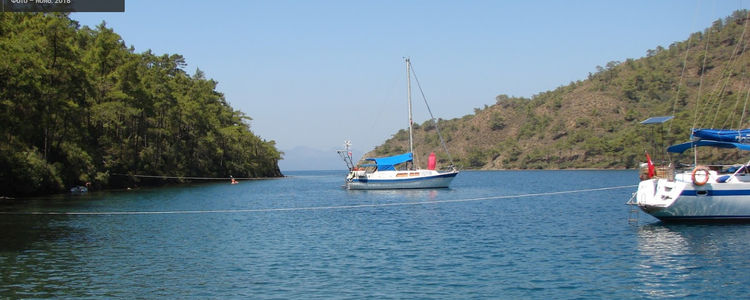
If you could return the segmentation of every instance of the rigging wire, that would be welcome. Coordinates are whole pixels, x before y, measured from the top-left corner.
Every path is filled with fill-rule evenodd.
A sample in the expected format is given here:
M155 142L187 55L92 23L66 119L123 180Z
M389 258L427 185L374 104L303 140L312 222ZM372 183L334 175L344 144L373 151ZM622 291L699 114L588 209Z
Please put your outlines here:
M419 81L413 66L411 66L411 71L414 76L418 88L422 96L424 102L430 115L432 121L435 126L436 130L442 146L444 150L448 156L451 166L454 167L454 163L451 155L443 138L439 128L438 123L433 114L428 103L425 95L422 89Z
M328 206L295 207L281 208L241 209L199 210L157 211L112 211L68 212L41 211L33 212L0 212L0 215L76 215L80 216L95 215L170 215L203 214L221 214L283 212L306 211L355 209L368 208L410 206L452 203L475 202L481 201L507 199L537 197L603 191L623 189L636 187L639 185L626 185L624 186L618 186L551 192L481 197L457 199L435 200L430 200L411 202L381 203Z
M741 117L740 118L737 128L742 128L742 126L745 115L747 108L748 101L750 98L750 87L748 87L745 99L745 101ZM744 85L747 86L747 84Z
M721 74L714 87L711 93L703 111L710 112L704 116L707 118L711 111L714 110L714 115L709 127L713 128L717 125L716 122L718 118L718 114L721 110L721 106L723 105L724 99L723 95L727 92L729 83L732 76L732 70L734 70L738 62L738 58L740 53L740 45L743 45L743 50L746 49L746 45L743 41L748 26L748 22L746 22L739 40L732 51L728 61L725 64ZM708 55L707 49L704 57L704 64L703 68L705 69L705 61ZM722 123L722 127L725 125L729 118ZM701 77L702 80L703 74L702 72ZM708 49L708 41L707 43L707 47Z
M699 114L701 103L701 96L704 76L705 72L708 53L708 49L711 36L711 31L709 28L706 32L705 46L703 60L701 69L701 73L698 90L695 109L694 112L694 119L692 128L696 128L698 121Z
M693 38L693 34L691 34L688 39L686 46L686 50L685 55L683 62L683 67L681 73L680 79L677 87L677 91L674 98L672 110L671 116L675 116L676 111L677 103L679 99L682 85L685 74L687 67L688 58L690 50L691 42ZM672 134L671 128L674 121L669 123L667 129L667 134ZM692 22L695 23L696 16L699 9L699 6L696 7L696 12L693 16Z
M738 105L741 99L741 93L747 84L747 69L743 67L742 74L742 78L744 78L742 85L739 89L738 98L737 98L734 110L732 110L732 118L737 110ZM742 111L741 116L736 128L740 129L741 128L745 113L745 109L747 108L748 99L746 96L744 106ZM745 28L742 35L744 38L745 30L747 29L748 21L748 17L750 17L750 11L746 14L745 24ZM750 40L745 41L741 54L744 54L747 49L749 43L750 45ZM731 122L731 118L727 118L727 122ZM740 41L744 40L741 37Z
M671 115L674 116L675 114L677 103L678 102L684 77L687 65L688 53L689 53L691 38L692 40L692 34L691 36L688 40L686 48L687 48L683 62L683 67L681 73L680 79L678 84L676 93L674 98L672 110ZM671 134L672 123L675 123L673 122L669 122L667 130L667 134Z
M724 86L721 90L726 90L726 86L728 85L730 77L732 76L732 71L736 68L739 63L741 55L744 54L746 49L747 49L748 43L745 39L745 34L747 30L749 22L745 21L743 31L736 45L730 61L732 65L727 71L727 76L725 80ZM730 111L730 115L725 120L721 127L725 127L728 122L731 127L731 121L735 116L737 108L739 104L741 98L737 96L734 109ZM739 47L742 43L743 47L740 53ZM717 107L717 114L718 116L719 107ZM714 118L716 119L716 115Z
M705 124L712 128L716 125L716 121L723 102L723 96L728 89L729 80L732 76L732 72L738 63L741 56L747 48L747 42L743 42L748 25L750 14L749 11L746 17L741 21L745 22L741 36L735 45L734 49L731 53L729 60L725 63L724 68L720 74L712 91L708 96L703 106L701 106L701 95L703 83L703 79L706 72L706 68L710 38L711 29L706 31L706 46L704 51L703 64L701 69L700 80L694 114L693 130L700 124ZM731 126L731 119L736 115L736 108L739 104L740 98L736 97L735 108L723 122L722 127L726 126L727 122ZM712 110L715 111L710 126L707 122ZM699 121L699 112L705 112L702 116L704 121ZM697 152L694 148L694 160L697 165ZM740 55L739 48L743 44L742 52ZM741 119L744 118L744 109L742 115ZM733 19L731 21L738 21ZM745 106L747 105L747 100Z
M748 26L748 22L745 22L742 33L733 50L729 58L726 62L721 70L719 77L714 86L711 93L706 97L706 101L701 105L700 103L701 99L703 78L706 72L709 43L710 45L711 30L706 31L706 45L704 53L702 70L701 71L700 83L697 97L693 127L704 126L714 129L717 124L718 116L724 101L723 95L727 93L730 80L732 76L732 72L738 63L740 55L748 47L744 41ZM726 125L729 119L735 115L733 111L731 116L723 122L722 127ZM713 111L713 117L709 123L709 118ZM743 45L742 52L740 50L740 45ZM705 112L700 117L699 112Z
M714 116L714 120L712 122L712 126L715 125L721 106L724 100L723 94L727 91L727 87L732 76L732 70L734 70L739 61L740 45L743 45L743 53L746 48L747 44L743 42L745 34L747 30L748 22L746 22L741 35L733 51L729 61L727 62L727 66L725 72L726 76L724 79L720 92L717 96L720 100L716 108L716 112ZM722 127L732 118L734 117L735 111L733 110L730 115L721 126ZM739 102L739 97L736 101L735 110L738 102Z

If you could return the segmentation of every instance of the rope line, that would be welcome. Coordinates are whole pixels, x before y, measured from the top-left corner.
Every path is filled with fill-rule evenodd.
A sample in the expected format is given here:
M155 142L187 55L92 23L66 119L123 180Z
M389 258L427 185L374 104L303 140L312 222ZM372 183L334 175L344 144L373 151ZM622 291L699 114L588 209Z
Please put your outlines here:
M637 185L628 185L626 186L619 186L565 191L511 195L482 197L458 199L438 200L434 200L411 202L385 203L330 206L294 207L284 208L248 209L203 210L160 211L120 211L98 212L0 212L0 215L164 215L187 214L217 214L240 213L282 212L301 211L336 210L368 208L407 206L432 204L455 203L517 198L521 198L580 193L613 190L637 187Z
M258 180L273 179L277 177L250 177L246 178L236 177L201 177L179 176L173 176L151 175L137 175L117 173L113 173L112 176L125 176L143 178L148 178L171 179L180 179L203 180L229 180L233 178L237 180Z

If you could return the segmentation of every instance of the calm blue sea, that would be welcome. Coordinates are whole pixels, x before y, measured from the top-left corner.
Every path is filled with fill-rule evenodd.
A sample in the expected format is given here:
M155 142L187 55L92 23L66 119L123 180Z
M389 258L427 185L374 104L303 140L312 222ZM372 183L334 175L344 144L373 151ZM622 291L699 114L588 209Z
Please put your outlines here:
M635 190L638 182L636 171L470 171L460 173L450 189L397 191L348 191L341 188L345 171L319 172L288 172L288 178L239 182L236 186L226 182L184 186L0 201L0 211L19 214L0 214L0 298L75 298L257 298L261 299L420 298L446 299L457 298L558 298L740 298L750 296L750 225L666 225L641 212L639 224L628 223L629 208L625 203ZM76 213L71 215L50 215L51 211Z

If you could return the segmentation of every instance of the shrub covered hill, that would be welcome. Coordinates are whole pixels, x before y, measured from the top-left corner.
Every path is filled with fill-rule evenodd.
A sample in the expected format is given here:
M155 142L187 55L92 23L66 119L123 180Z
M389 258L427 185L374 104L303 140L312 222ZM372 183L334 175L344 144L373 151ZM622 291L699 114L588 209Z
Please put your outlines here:
M664 146L688 141L691 127L712 128L747 128L750 122L748 99L750 84L750 66L748 18L748 12L744 10L716 21L706 31L694 33L685 41L647 51L646 57L618 62L610 62L586 79L529 98L515 98L504 95L496 96L496 104L475 109L475 113L456 119L438 121L438 125L456 164L465 169L617 168L633 168L645 160L644 152L648 151L655 160L669 160ZM429 152L435 152L442 167L448 164L447 156L441 149L433 121L429 120L415 127L415 155L424 159ZM389 155L408 151L408 130L403 129L365 156ZM700 158L735 163L748 157L735 151L701 149L699 153ZM639 123L651 116L675 115L674 119L661 125L643 125ZM677 156L672 154L672 161L692 162L692 151Z
M264 177L281 175L277 163L281 156L273 141L266 141L251 133L248 116L233 109L216 89L217 82L206 78L199 69L191 76L184 71L185 61L181 55L156 55L150 51L135 53L133 48L127 48L121 37L103 24L95 28L81 27L66 14L16 13L1 13L0 18L0 196L49 193L64 191L72 186L90 183L95 188L118 187L166 183L163 179L143 179L119 174L188 177Z

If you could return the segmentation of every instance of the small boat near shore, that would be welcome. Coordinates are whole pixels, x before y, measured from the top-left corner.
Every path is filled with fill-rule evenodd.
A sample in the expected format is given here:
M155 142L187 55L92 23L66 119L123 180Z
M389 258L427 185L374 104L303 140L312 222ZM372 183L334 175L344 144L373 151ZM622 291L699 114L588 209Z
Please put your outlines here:
M88 192L88 188L85 186L75 186L70 189L70 192L76 194L82 193L86 193Z

